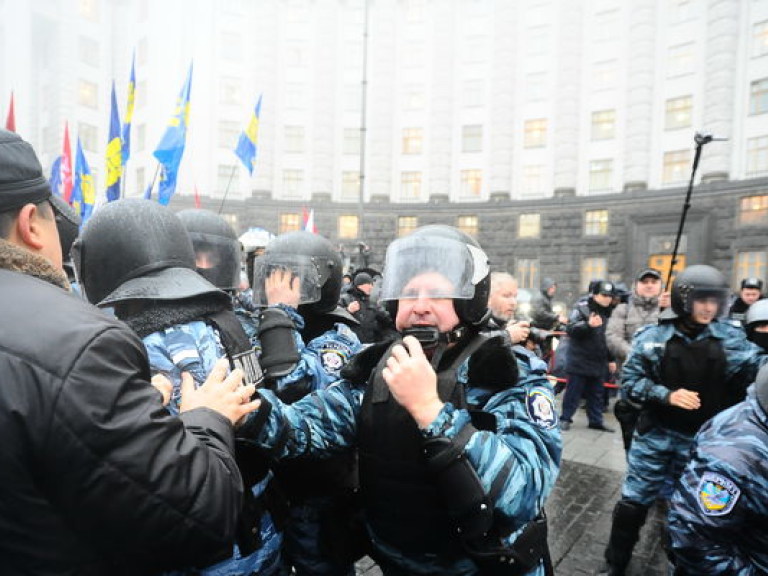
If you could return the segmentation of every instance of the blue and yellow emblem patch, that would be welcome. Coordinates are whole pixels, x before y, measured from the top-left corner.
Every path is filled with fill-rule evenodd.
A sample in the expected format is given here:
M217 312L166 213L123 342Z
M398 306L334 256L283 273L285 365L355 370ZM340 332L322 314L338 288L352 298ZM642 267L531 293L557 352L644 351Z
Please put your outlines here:
M551 429L557 426L558 422L558 416L555 407L551 391L543 387L534 387L527 393L526 404L526 408L529 419L539 426L545 429Z
M733 481L723 475L707 471L702 476L697 490L698 496L698 502L703 513L708 516L721 516L726 515L732 511L741 493L741 491Z

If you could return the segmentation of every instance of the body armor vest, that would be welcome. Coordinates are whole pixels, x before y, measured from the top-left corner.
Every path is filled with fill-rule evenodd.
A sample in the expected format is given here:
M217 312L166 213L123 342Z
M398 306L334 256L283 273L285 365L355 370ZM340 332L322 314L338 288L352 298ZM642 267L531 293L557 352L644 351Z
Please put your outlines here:
M463 546L450 519L444 510L424 458L423 438L413 418L392 396L382 376L382 370L390 354L386 351L372 375L363 399L358 431L361 488L367 519L375 536L403 551L440 554L448 557L463 555ZM487 336L477 335L446 351L437 370L437 385L439 398L444 402L450 402L457 408L466 408L465 387L457 382L456 371L463 361L488 340Z
M654 405L650 409L658 422L668 428L690 434L696 433L703 423L730 405L726 372L726 357L720 342L713 337L693 342L687 342L675 335L667 344L661 366L662 384L672 391L682 388L698 392L701 405L698 410L688 410L668 405Z

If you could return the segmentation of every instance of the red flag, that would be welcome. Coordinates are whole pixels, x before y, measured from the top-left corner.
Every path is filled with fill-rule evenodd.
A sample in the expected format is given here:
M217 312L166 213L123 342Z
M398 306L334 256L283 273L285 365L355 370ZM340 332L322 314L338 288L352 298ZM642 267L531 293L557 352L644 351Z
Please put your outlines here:
M302 206L302 221L301 230L306 230L306 228L307 222L309 218L309 214L308 210L306 206Z
M201 204L200 197L198 191L197 185L195 183L194 190L194 196L195 208L199 209L201 208Z
M62 196L67 203L71 203L71 198L73 186L72 155L67 121L65 123L65 129L61 167Z
M11 96L10 105L7 117L5 126L7 131L15 132L16 130L15 118L14 101L14 95L12 91Z

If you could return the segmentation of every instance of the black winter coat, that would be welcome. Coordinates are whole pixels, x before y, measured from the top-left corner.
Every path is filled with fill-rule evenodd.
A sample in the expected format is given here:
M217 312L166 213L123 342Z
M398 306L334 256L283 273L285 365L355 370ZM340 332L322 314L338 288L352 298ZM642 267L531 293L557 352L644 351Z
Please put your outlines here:
M603 378L607 376L608 370L607 363L614 360L607 346L605 334L610 313L610 308L604 308L598 305L590 298L587 303L578 304L570 315L566 330L570 338L566 366L566 373ZM602 317L603 325L596 327L591 327L588 323L590 313L597 313Z
M77 575L151 574L180 564L207 565L230 554L234 529L242 498L242 482L233 458L233 428L224 416L207 409L192 410L175 419L162 407L159 393L151 386L147 355L139 339L125 326L60 288L33 276L10 270L5 256L11 244L0 241L0 271L0 574Z

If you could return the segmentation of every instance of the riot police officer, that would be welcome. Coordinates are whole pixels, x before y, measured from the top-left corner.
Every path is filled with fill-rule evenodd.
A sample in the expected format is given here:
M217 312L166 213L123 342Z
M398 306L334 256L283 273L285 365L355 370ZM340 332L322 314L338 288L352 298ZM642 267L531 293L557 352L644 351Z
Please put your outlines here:
M628 455L628 468L622 488L622 496L614 510L610 539L605 552L606 563L600 573L615 576L624 574L649 509L670 472L676 479L687 461L693 437L704 422L719 412L741 400L747 383L751 382L759 367L767 358L757 346L747 340L739 327L717 320L728 299L727 281L719 271L708 265L695 265L687 268L676 277L671 292L671 307L661 315L659 324L642 327L635 336L631 352L624 366L624 389L629 399L643 407Z
M763 299L752 304L747 312L745 319L745 325L747 338L759 346L768 353L768 300Z
M261 352L260 361L266 373L266 384L283 402L292 403L317 390L323 390L340 379L340 371L362 347L351 327L358 323L345 309L338 306L342 282L342 264L340 255L331 243L322 236L305 231L297 231L278 236L267 244L264 254L254 260L252 284L255 302L262 307L259 317L258 342ZM273 466L279 486L287 496L290 506L285 527L285 560L299 576L338 576L354 574L354 561L362 555L361 530L355 530L357 472L355 451L349 450L323 461L300 459Z
M678 576L741 574L763 574L768 572L768 475L765 464L768 460L768 367L762 367L744 402L716 416L702 427L693 444L690 461L686 466L670 505L669 521L671 548Z
M79 279L87 299L98 306L114 306L115 314L142 338L153 372L162 374L172 381L173 388L168 408L173 415L178 413L184 372L190 374L196 386L203 382L219 357L227 355L231 364L244 370L247 381L256 384L261 381L261 371L249 340L231 309L231 297L196 272L196 256L192 241L180 219L169 209L154 202L135 199L125 199L109 203L96 212L75 244L74 257ZM247 461L238 453L238 463L247 486L236 546L232 558L194 573L214 575L257 571L261 574L276 574L281 568L281 536L263 502L269 481L266 459L261 462ZM220 275L233 264L225 265L225 258L238 258L233 246L220 242L217 249L208 254L207 271L211 278L226 285Z
M482 333L488 317L489 271L486 255L473 239L449 226L426 226L392 243L387 250L381 293L404 339L369 347L355 357L339 383L288 406L269 391L263 391L259 415L246 421L241 432L282 458L306 454L322 455L356 445L360 455L360 487L373 556L386 574L545 574L546 536L540 513L557 476L561 446L551 386L541 375L518 382L516 363L507 339ZM474 362L473 356L482 352L482 362Z

